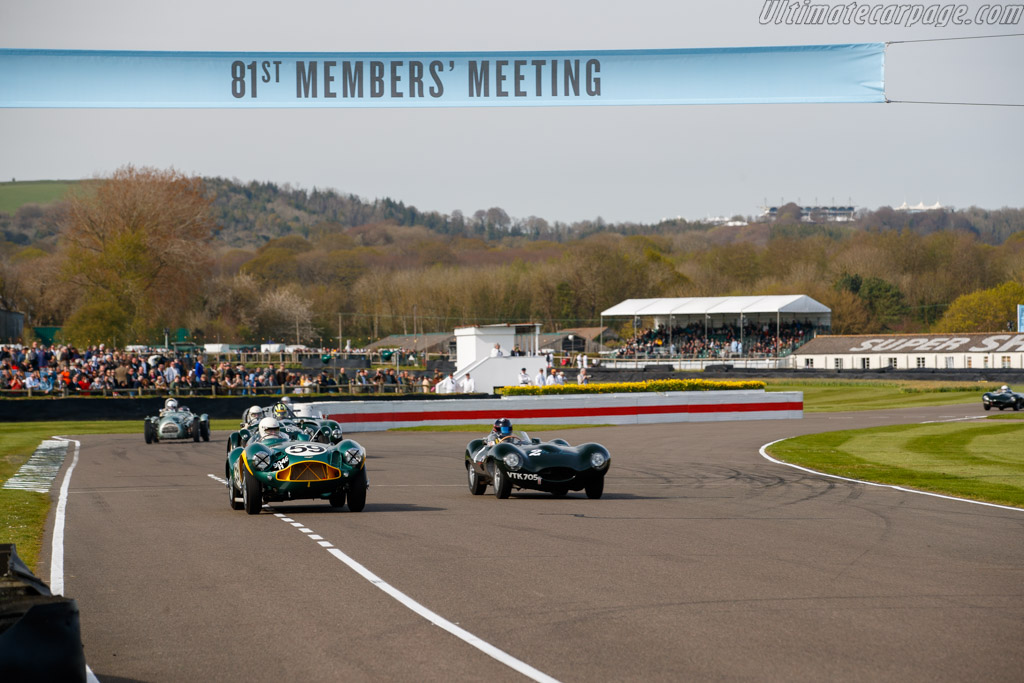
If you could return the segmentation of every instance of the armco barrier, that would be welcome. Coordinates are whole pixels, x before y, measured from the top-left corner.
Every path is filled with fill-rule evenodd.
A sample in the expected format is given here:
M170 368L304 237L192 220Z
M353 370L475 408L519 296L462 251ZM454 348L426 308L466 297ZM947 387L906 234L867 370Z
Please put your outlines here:
M508 417L517 425L544 424L632 424L779 419L801 419L803 412L803 392L766 392L760 391L724 391L602 394L503 397L499 399L371 402L317 402L297 404L296 408L303 414L319 414L340 421L347 432L379 431L401 427L464 424L488 424L500 417Z

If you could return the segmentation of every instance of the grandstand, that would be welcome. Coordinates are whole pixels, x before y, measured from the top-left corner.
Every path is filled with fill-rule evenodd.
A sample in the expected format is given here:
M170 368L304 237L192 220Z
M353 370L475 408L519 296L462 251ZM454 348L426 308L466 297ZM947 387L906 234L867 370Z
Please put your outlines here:
M660 357L702 359L729 357L779 358L785 356L820 332L831 329L831 309L806 295L772 295L761 296L628 299L602 312L601 321L603 328L605 318L631 318L637 334L616 353L617 358Z

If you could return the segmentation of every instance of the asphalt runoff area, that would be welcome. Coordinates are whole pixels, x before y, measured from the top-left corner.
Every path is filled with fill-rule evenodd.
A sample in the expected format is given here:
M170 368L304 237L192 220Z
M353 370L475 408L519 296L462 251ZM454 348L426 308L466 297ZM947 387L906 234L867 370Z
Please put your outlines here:
M273 504L256 517L230 510L223 483L226 433L215 433L210 443L168 442L146 446L141 429L136 435L82 436L80 458L70 482L64 556L66 594L79 602L86 659L100 681L513 681L547 677L562 681L754 680L759 681L1020 681L1024 668L1024 513L830 479L768 462L757 451L772 440L812 432L980 416L981 403L957 406L807 416L803 419L590 428L538 434L606 444L613 457L602 500L514 491L509 500L469 494L462 457L472 433L396 432L353 434L367 449L371 487L364 512L334 511L325 503ZM427 610L471 636L463 639L423 615ZM51 522L38 573L49 577Z

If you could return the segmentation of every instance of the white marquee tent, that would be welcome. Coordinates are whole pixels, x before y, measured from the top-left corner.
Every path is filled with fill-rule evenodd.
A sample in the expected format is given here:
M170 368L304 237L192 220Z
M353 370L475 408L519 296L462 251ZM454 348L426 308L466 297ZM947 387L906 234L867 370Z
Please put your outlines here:
M602 328L606 317L653 318L655 327L663 324L670 328L676 324L688 325L696 320L704 323L705 331L728 324L757 323L775 321L777 334L782 321L808 321L817 327L831 328L831 309L806 295L767 295L759 296L628 299L600 313Z

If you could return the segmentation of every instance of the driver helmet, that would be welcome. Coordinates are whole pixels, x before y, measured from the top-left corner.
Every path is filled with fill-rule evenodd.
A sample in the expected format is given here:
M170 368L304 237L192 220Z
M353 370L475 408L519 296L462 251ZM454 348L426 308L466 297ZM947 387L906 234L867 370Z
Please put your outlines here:
M258 420L262 418L262 408L257 405L252 405L249 409L246 422L252 422Z
M165 410L170 411L174 411L178 409L178 402L173 398L168 398L165 402L165 407L164 405Z
M292 401L291 397L287 396L283 396L285 397L282 397L280 402L290 406L292 402Z
M510 419L506 418L500 418L494 422L493 432L500 437L504 437L509 436L512 432L512 423Z
M265 417L260 420L258 428L261 439L265 439L271 437L280 437L280 422L273 417Z
M273 411L273 415L278 418L284 418L288 416L288 408L286 404L283 403L279 403L274 406Z
M1002 385L1000 391L1004 393L1008 393L1010 390L1011 389L1007 386L1009 385Z

